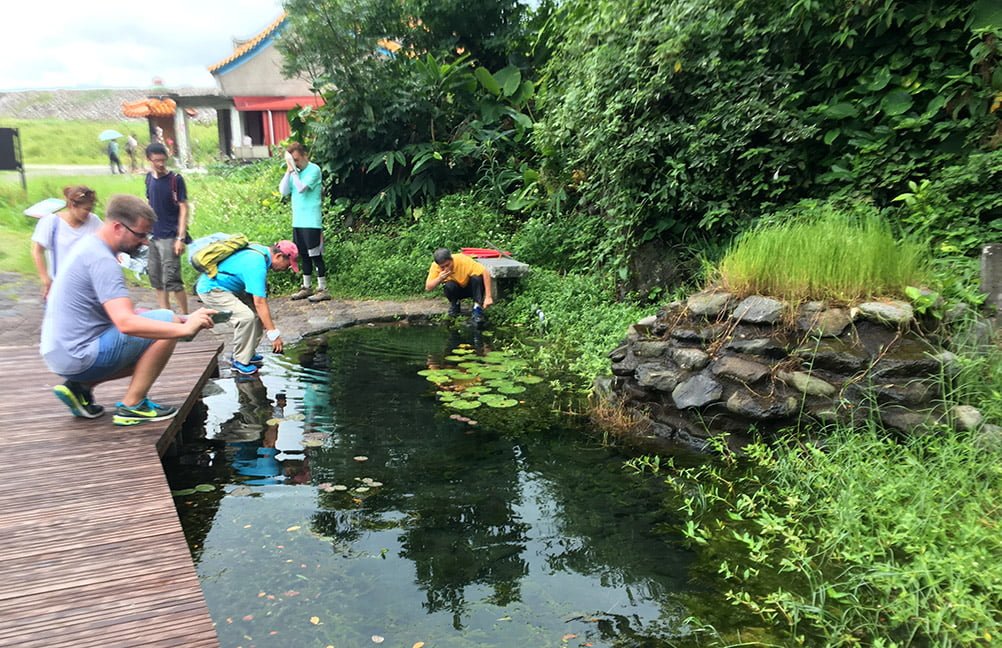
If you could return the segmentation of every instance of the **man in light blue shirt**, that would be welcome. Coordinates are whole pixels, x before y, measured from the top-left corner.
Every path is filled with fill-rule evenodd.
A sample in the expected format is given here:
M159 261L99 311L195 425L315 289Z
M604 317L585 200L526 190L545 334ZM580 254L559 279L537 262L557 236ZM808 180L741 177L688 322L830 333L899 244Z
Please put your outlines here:
M303 278L302 289L290 297L294 300L308 298L310 302L319 302L331 299L327 290L326 271L323 254L322 195L322 174L318 165L309 161L308 154L301 143L294 142L288 146L285 157L287 170L280 183L279 190L283 196L291 195L293 218L293 240L302 256ZM317 292L312 290L312 273L315 264L317 275Z
M255 351L266 331L274 352L279 353L284 349L281 333L273 321L267 299L267 273L269 269L281 271L291 268L298 272L297 260L299 255L296 245L287 239L278 242L270 248L254 243L233 253L219 262L216 277L201 274L196 285L196 290L202 302L211 308L232 313L230 320L234 328L232 368L237 372L246 375L254 375L264 358Z

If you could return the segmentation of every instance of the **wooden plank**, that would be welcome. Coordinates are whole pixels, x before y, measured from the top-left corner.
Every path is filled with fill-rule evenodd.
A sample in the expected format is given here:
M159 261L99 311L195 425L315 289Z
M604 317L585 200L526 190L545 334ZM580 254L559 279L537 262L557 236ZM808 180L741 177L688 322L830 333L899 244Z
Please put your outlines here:
M0 646L166 646L218 647L215 629L207 610L159 457L169 447L209 377L216 374L221 343L210 338L178 346L151 394L155 399L180 407L177 418L129 428L115 428L109 412L95 420L75 419L50 391L61 380L47 371L36 346L6 347L0 357L0 388L7 397L0 405L0 476L0 543L4 557L0 565L4 588L0 589ZM94 398L109 410L127 387L127 378L97 386Z

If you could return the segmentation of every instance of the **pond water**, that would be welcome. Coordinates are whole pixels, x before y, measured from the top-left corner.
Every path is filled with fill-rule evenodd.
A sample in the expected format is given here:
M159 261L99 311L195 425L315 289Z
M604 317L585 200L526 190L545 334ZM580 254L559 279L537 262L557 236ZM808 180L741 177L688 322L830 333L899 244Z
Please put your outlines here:
M222 646L407 646L420 642L432 647L645 646L691 645L693 630L687 621L693 600L723 602L719 593L701 590L691 572L694 555L682 547L659 480L624 470L625 451L604 445L579 419L553 412L554 397L546 382L527 386L518 406L462 411L477 423L457 421L435 395L436 386L416 372L442 363L462 343L483 354L498 343L470 338L473 332L438 327L364 327L312 340L282 358L269 358L260 378L220 379L207 386L204 411L187 422L182 449L164 464Z

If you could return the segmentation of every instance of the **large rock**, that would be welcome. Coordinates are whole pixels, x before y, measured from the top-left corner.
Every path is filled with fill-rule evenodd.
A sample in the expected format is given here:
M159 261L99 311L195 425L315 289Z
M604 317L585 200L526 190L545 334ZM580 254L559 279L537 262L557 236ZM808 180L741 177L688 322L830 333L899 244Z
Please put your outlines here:
M798 329L812 335L817 335L823 337L836 337L842 334L852 321L847 310L840 308L834 308L815 311L805 307L800 310L797 321Z
M797 371L791 372L780 371L776 374L779 379L803 393L812 396L830 397L835 395L838 391L836 387L829 383L821 379L806 372Z
M671 330L671 337L676 340L683 342L692 344L708 342L713 342L722 336L726 332L726 327L722 324L693 325L690 323L687 325L680 325Z
M788 354L786 346L775 338L769 337L758 337L747 339L739 337L735 337L725 345L725 349L744 354L765 356L770 358L777 359L783 358Z
M769 375L771 371L769 367L760 363L735 356L725 356L714 361L711 367L713 374L719 377L727 378L748 384L755 383Z
M629 353L622 361L613 363L611 369L613 374L617 376L632 376L634 373L639 363L636 357Z
M693 371L698 371L706 367L709 362L709 357L707 353L697 348L674 348L668 353L672 359L680 368Z
M870 362L869 356L863 348L841 339L824 339L819 341L815 345L802 347L795 352L801 359L802 365L809 370L823 370L839 374L850 376L866 368Z
M639 365L634 373L638 384L643 387L661 392L671 393L677 386L684 374L678 370L670 368L660 364L652 363Z
M762 397L748 390L742 389L733 393L726 401L726 409L735 414L757 420L782 419L786 418L798 411L799 401L793 397Z
M705 372L692 377L679 384L672 392L672 399L675 405L679 409L702 407L719 400L723 392L722 385Z
M686 303L687 307L693 315L709 318L714 318L720 315L726 308L728 304L733 298L732 294L725 292L703 292L690 296Z
M781 319L786 306L783 302L772 298L757 295L748 297L740 302L733 310L731 317L737 321L760 324L770 324L775 323Z
M984 416L977 408L967 405L959 405L954 407L951 411L957 429L964 431L973 431L979 428L984 421Z
M633 346L633 354L642 358L656 358L662 356L669 347L671 346L669 342L661 341L637 341Z
M895 300L890 300L885 302L865 302L858 305L856 309L861 317L883 324L887 324L903 328L914 320L914 314L912 306L906 302Z

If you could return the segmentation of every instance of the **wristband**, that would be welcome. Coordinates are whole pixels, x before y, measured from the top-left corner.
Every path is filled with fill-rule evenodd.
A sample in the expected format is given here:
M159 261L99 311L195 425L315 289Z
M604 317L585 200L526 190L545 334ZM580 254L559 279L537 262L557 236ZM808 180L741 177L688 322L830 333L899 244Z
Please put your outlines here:
M280 331L278 328L266 331L266 335L269 341L273 342L282 336Z

